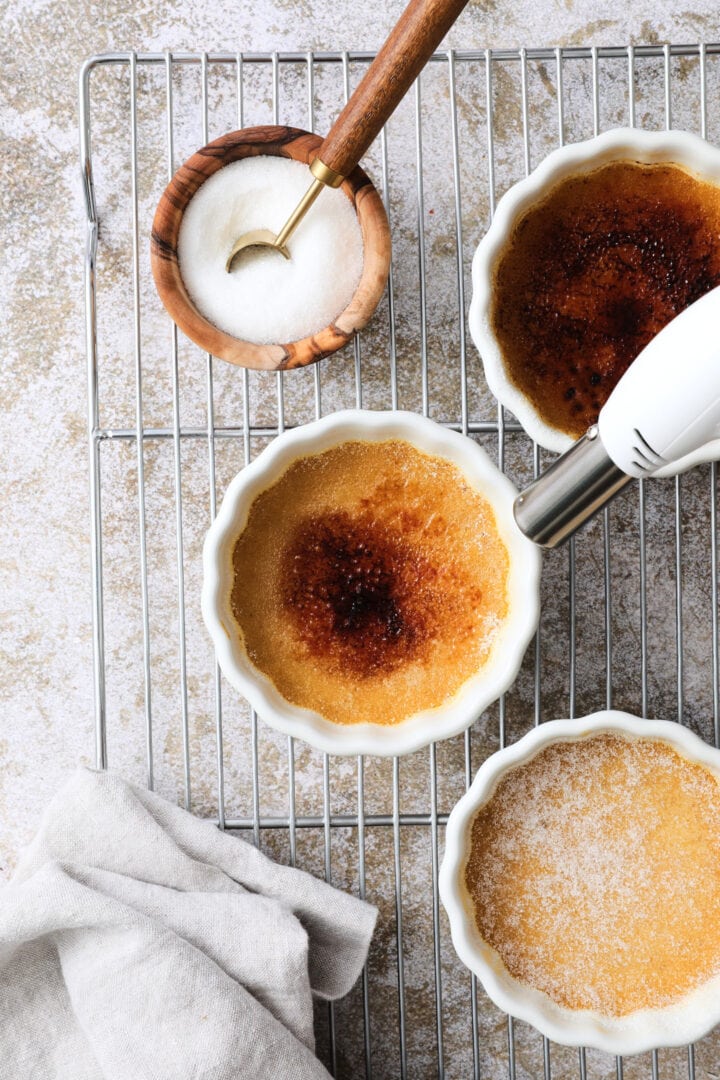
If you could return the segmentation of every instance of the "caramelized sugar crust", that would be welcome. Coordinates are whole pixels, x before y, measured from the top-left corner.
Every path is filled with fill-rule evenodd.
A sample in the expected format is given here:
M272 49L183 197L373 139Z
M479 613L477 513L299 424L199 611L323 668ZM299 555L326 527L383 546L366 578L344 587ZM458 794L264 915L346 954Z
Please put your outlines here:
M497 531L494 512L487 500L470 486L459 469L443 459L424 454L402 440L377 443L353 441L297 461L252 504L246 527L234 545L231 607L250 659L291 703L315 710L336 723L370 722L395 724L419 711L443 705L485 664L507 610L508 553Z
M480 934L498 952L509 972L522 982L547 993L556 1003L571 1009L591 1009L608 1016L623 1016L636 1010L669 1006L720 973L720 792L717 777L705 767L690 762L662 741L605 734L548 746L527 763L507 773L474 819L465 877Z
M497 269L491 320L511 381L523 392L546 422L577 439L594 422L611 391L636 356L668 321L720 282L720 188L694 177L678 166L620 162L606 165L584 176L566 178L524 216L514 230Z
M398 532L375 520L372 510L366 509L352 515L346 511L331 512L300 523L293 535L287 557L288 576L283 585L282 602L310 656L332 663L338 670L353 670L359 678L388 674L414 659L427 659L430 643L440 630L437 589L438 568ZM475 603L482 603L481 589L471 589L468 598Z

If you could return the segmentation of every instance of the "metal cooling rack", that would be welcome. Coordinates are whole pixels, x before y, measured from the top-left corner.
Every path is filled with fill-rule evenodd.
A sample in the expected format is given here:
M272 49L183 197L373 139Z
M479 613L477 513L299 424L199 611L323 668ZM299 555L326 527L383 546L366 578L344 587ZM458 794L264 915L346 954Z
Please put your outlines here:
M717 744L720 734L718 655L717 466L703 467L675 481L640 484L566 548L545 558L542 623L515 688L465 735L392 763L369 758L342 763L273 733L223 683L197 617L199 545L229 476L281 430L341 406L411 407L477 438L519 485L536 475L547 459L490 396L466 329L470 258L501 193L554 147L621 124L657 128L681 125L718 142L720 117L719 45L643 46L437 53L367 159L390 213L395 249L386 302L351 349L311 369L278 375L235 370L200 352L178 334L156 302L147 264L149 221L163 186L184 157L222 131L254 123L283 122L324 131L373 56L367 53L203 54L111 54L88 59L80 76L80 137L87 221L85 270L97 766L121 769L270 851L380 905L381 916L368 966L349 999L317 1011L319 1053L334 1075L350 1077L690 1077L715 1075L720 1053L713 1035L695 1047L620 1059L552 1046L526 1025L501 1016L455 957L438 899L437 875L447 814L486 755L544 719L612 706L683 721Z

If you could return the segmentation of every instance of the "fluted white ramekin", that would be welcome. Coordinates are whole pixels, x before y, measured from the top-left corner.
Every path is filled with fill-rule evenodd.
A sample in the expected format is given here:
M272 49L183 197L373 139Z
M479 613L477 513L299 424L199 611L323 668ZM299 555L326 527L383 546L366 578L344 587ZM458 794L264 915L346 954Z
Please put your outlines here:
M540 551L519 532L512 515L515 488L473 440L410 412L341 411L282 434L230 483L217 516L206 537L203 555L204 578L202 596L202 614L215 646L218 662L227 679L244 695L259 715L274 727L331 754L401 755L464 730L513 683L539 618ZM336 724L314 711L287 702L270 680L249 660L229 606L233 579L231 556L235 541L245 525L251 505L258 495L275 483L293 462L351 440L380 442L392 439L404 440L425 453L443 458L458 466L471 485L486 497L494 509L498 532L509 552L508 613L482 669L463 684L451 700L439 707L422 711L393 726L380 723Z
M453 944L460 959L481 981L489 997L503 1010L535 1026L544 1035L561 1044L592 1047L618 1055L638 1053L655 1047L683 1045L698 1040L720 1021L720 976L692 992L675 1005L657 1009L638 1010L623 1017L609 1017L590 1010L570 1010L554 1002L548 995L521 982L509 974L496 950L483 940L476 926L471 899L465 884L465 867L470 850L472 822L479 808L488 802L502 776L524 764L552 742L578 740L604 732L662 740L691 762L702 764L720 779L720 752L677 723L642 719L620 711L611 710L572 720L554 720L539 725L514 744L490 756L480 768L470 788L449 815L445 852L439 876L440 896L449 918Z
M532 173L509 189L499 202L491 224L475 252L472 268L473 291L469 314L469 330L482 359L488 386L500 403L512 411L529 435L543 447L556 452L565 452L574 441L570 435L547 423L535 406L509 378L502 351L492 329L491 310L495 275L500 258L517 223L536 204L542 201L558 183L569 177L583 175L611 162L628 161L644 164L675 163L702 179L720 185L720 150L696 135L678 130L658 131L618 128L581 142L566 145L550 153ZM672 472L682 471L701 460L720 457L720 440L715 453L695 454L683 460L681 468L673 467Z

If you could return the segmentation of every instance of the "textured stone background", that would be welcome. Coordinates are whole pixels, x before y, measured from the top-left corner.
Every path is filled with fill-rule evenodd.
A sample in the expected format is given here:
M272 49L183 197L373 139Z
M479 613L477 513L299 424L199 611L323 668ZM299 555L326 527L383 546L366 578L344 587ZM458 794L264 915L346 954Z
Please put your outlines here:
M129 12L126 5L11 0L3 9L1 108L4 141L1 389L0 514L0 874L9 874L51 793L77 761L94 761L85 352L82 272L84 232L77 146L77 74L85 56L115 50L377 49L400 7L375 0L185 5L146 0ZM611 511L613 704L641 712L644 661L649 715L676 717L680 695L686 720L709 739L713 734L711 507L713 477L705 466L681 482L683 660L679 696L676 647L675 487L658 483L647 492L647 651L642 653L638 494L624 496ZM188 439L182 457L191 790L185 790L178 664L172 443L152 440L145 453L152 674L154 782L161 792L213 817L219 810L212 658L198 615L199 554L210 509L206 441ZM101 226L98 309L101 426L134 426L131 212L129 192L129 87L126 67L94 71L92 85L95 164ZM109 764L142 784L147 776L139 580L136 456L132 442L109 441L102 452ZM541 696L536 703L531 654L506 706L509 740L526 730L538 706L542 718L567 714L588 712L605 705L604 533L597 522L577 544L575 666L572 680L567 551L545 560ZM720 32L715 6L706 0L685 13L672 4L568 3L470 4L447 41L458 48L718 41ZM447 68L436 65L423 80L425 229L428 276L428 392L431 416L456 422L460 415L460 365ZM388 130L388 189L393 235L398 403L421 409L414 112L409 100ZM430 830L422 826L404 829L401 844L409 1076L437 1075ZM374 1076L399 1076L393 832L378 827L367 836L367 893L383 913L369 968ZM259 723L256 788L251 729L242 703L224 687L225 811L229 819L252 816L255 789L261 814L284 816L288 807L288 742ZM457 67L464 274L489 215L483 64ZM144 237L166 176L163 68L141 69L138 80L139 222ZM168 323L153 293L144 242L140 250L144 423L162 427L172 423ZM357 765L296 745L296 813L321 816L326 778L333 814L357 810ZM466 1077L472 1068L468 977L455 957L440 917L446 1075ZM518 64L494 70L497 194L524 173ZM557 143L557 91L553 65L529 65L532 164ZM364 405L390 407L388 312L384 305L362 342ZM203 142L198 70L174 72L176 163ZM183 339L178 347L182 427L201 429L207 420L205 359ZM360 989L336 1009L338 1071L347 1077L364 1074ZM565 67L564 100L568 140L592 135L590 61ZM479 993L481 1072L492 1077L508 1074L507 1022ZM426 750L399 764L402 812L428 813L431 761ZM462 738L437 748L438 806L447 812L464 788L466 763ZM699 130L698 63L672 64L673 122ZM637 123L664 126L662 61L638 62ZM210 66L209 137L237 125L234 74ZM214 365L216 423L241 425L246 384L237 371ZM626 65L601 64L600 125L627 123ZM322 411L356 403L351 354L322 365ZM357 835L353 830L333 830L330 873L339 886L358 889ZM280 120L307 125L304 73L301 67L280 69ZM300 422L314 415L314 372L301 372L284 379L285 422ZM365 812L392 813L392 763L367 760L365 771ZM277 427L278 400L275 376L250 376L247 406L254 424ZM246 71L245 123L272 120L271 74L266 66ZM628 1060L624 1076L688 1076L686 1050ZM327 129L343 92L340 67L316 73L316 127ZM543 1076L542 1042L526 1025L516 1025L516 1075L528 1079ZM497 418L474 351L468 342L469 413L474 421ZM298 830L296 861L317 874L327 870L322 829ZM529 478L533 456L525 435L510 433L505 440L506 466L518 484ZM472 736L472 769L499 743L497 707L478 722ZM217 492L244 461L242 439L217 443ZM720 141L720 82L714 61L708 67L708 135ZM709 1038L697 1048L696 1074L709 1079L720 1074L719 1042ZM578 1076L577 1052L552 1048L552 1076ZM281 859L291 855L286 831L269 831L261 845ZM587 1055L588 1077L616 1076L615 1062L601 1054ZM321 1048L328 1054L327 1011L318 1014ZM368 158L373 177L382 177L379 147ZM480 440L495 457L498 439L489 434Z

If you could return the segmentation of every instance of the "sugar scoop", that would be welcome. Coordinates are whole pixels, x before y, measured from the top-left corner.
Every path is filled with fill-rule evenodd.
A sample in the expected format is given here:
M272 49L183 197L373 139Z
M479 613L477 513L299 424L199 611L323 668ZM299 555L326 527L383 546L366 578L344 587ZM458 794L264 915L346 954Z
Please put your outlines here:
M675 475L700 462L720 459L720 287L715 287L669 322L646 346L623 375L600 412L597 423L547 470L544 474L517 497L514 509L517 525L531 540L550 549L562 543L634 478Z
M260 370L285 370L313 363L343 347L369 321L383 294L390 266L390 230L381 195L357 163L410 86L468 0L412 0L326 138L295 128L266 125L228 132L197 151L175 172L159 201L152 227L151 268L160 299L178 327L203 350L232 364ZM199 188L224 167L241 159L267 156L290 158L308 167L313 184L287 224L294 229L325 186L339 187L352 205L363 237L362 275L345 309L337 312L326 326L302 337L263 343L232 334L212 321L189 293L180 268L178 242L185 211ZM237 248L232 236L217 252L222 277ZM285 248L290 229L286 226L272 241ZM245 268L252 270L253 249L242 256ZM282 294L272 298L274 304L283 304Z
M226 269L231 272L241 252L254 247L270 247L289 259L288 240L324 187L337 188L350 174L466 5L467 0L411 0L383 46L320 147L309 168L314 178L305 195L277 235L266 229L253 230L236 239L227 259Z

